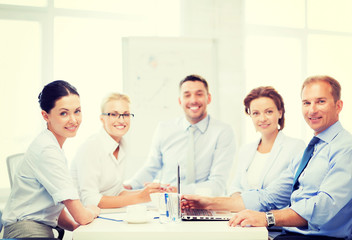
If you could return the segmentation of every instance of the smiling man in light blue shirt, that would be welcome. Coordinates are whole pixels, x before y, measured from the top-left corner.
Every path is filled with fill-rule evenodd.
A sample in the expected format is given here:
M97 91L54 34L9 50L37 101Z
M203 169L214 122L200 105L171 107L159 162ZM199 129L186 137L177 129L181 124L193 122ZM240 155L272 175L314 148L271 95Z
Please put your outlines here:
M352 135L344 129L339 121L339 117L343 104L340 98L340 84L329 76L315 76L307 79L304 83L302 89L302 113L308 125L315 131L314 136L320 139L315 146L313 154L305 169L298 179L298 187L291 192L294 176L301 161L294 162L280 179L274 188L261 192L248 192L241 195L246 208L262 211L267 211L278 208L290 202L290 207L280 210L272 210L273 218L268 220L264 213L247 210L239 213L229 224L233 225L242 224L240 225L267 226L269 221L276 225L285 227L286 233L274 239L312 239L316 236L352 239Z
M226 184L235 154L235 139L232 128L228 125L219 121L207 114L207 106L211 101L211 95L208 89L208 85L205 79L197 75L190 75L180 82L179 86L180 90L179 103L185 112L185 116L165 122L161 122L158 126L154 136L150 153L147 161L143 168L138 171L132 179L126 182L126 188L131 189L135 189L142 188L145 183L152 182L159 173L161 183L166 184L170 184L169 191L177 191L177 164L179 163L181 171L181 193L199 193L213 195L224 195L226 190ZM187 153L189 148L189 135L191 126L195 129L194 134L194 179L192 182L186 181L189 177Z
M284 226L285 233L278 236L274 240L325 239L352 239L352 135L344 129L339 121L339 117L343 104L340 98L341 86L336 80L328 76L314 76L307 79L303 84L301 93L302 101L302 113L308 125L314 130L314 134L318 139L311 157L303 171L299 176L298 168L301 164L302 154L292 162L287 170L282 173L276 183L265 189L246 191L231 198L208 198L193 196L185 196L184 207L218 208L239 211L229 222L229 226ZM298 177L297 184L293 184L296 173Z

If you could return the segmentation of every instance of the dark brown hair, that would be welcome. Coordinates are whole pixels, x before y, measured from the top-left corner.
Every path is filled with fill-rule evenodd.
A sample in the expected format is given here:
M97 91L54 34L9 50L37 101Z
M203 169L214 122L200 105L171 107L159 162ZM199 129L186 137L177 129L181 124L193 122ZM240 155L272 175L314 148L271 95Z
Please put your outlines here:
M180 90L183 84L184 83L188 81L199 81L203 83L206 89L207 93L209 93L208 84L206 80L202 77L199 75L194 74L187 76L187 77L180 81L179 86L179 88Z

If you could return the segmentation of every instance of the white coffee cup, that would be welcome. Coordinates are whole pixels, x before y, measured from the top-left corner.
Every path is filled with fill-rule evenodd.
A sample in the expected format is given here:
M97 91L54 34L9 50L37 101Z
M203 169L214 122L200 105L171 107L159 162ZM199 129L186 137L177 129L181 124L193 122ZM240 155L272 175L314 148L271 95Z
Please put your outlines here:
M126 211L126 215L125 220L129 223L142 223L146 222L150 220L147 211L147 207L144 205L140 205L136 204L138 205L133 205L127 206Z

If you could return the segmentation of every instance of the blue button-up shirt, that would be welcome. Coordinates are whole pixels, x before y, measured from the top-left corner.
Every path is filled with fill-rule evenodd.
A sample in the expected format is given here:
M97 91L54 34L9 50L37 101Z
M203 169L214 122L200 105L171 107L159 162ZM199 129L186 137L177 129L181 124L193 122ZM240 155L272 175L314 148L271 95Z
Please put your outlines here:
M290 208L308 221L308 226L304 227L285 227L289 231L296 232L308 235L322 235L352 239L352 135L344 129L339 121L321 133L316 136L321 140L315 146L314 153L307 166L299 178L299 188L291 194L294 175L299 165L302 155L294 160L288 169L280 177L275 185L265 190L252 191L244 192L242 195L246 208L255 210L264 211L281 208L290 203Z
M138 171L134 177L126 183L131 185L134 189L143 187L144 182L152 182L159 172L162 183L169 183L176 186L177 182L177 164L179 161L181 172L181 193L195 193L199 190L207 189L210 195L224 195L226 191L226 185L231 167L234 160L236 147L234 134L231 127L213 118L208 116L195 125L197 129L194 133L194 137L195 147L194 151L195 155L195 183L191 184L185 184L185 175L187 171L187 156L189 128L190 124L183 116L173 120L160 123L157 128L153 141L149 157L143 168Z

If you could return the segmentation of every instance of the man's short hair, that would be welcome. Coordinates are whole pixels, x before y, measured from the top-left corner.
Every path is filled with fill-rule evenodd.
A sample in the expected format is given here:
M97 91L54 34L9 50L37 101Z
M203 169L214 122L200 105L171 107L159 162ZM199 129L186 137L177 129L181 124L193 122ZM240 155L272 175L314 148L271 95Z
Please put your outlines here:
M192 74L193 75L189 75L182 80L181 80L179 84L179 88L180 90L183 84L184 83L188 81L199 81L203 83L206 89L207 93L209 93L209 90L207 81L202 77L200 75Z
M342 99L341 98L341 86L339 82L335 79L329 76L325 75L315 75L317 76L312 76L307 78L303 83L301 90L301 95L302 93L304 88L308 85L312 83L322 81L327 83L330 84L331 88L331 93L334 99L335 104L338 100Z

